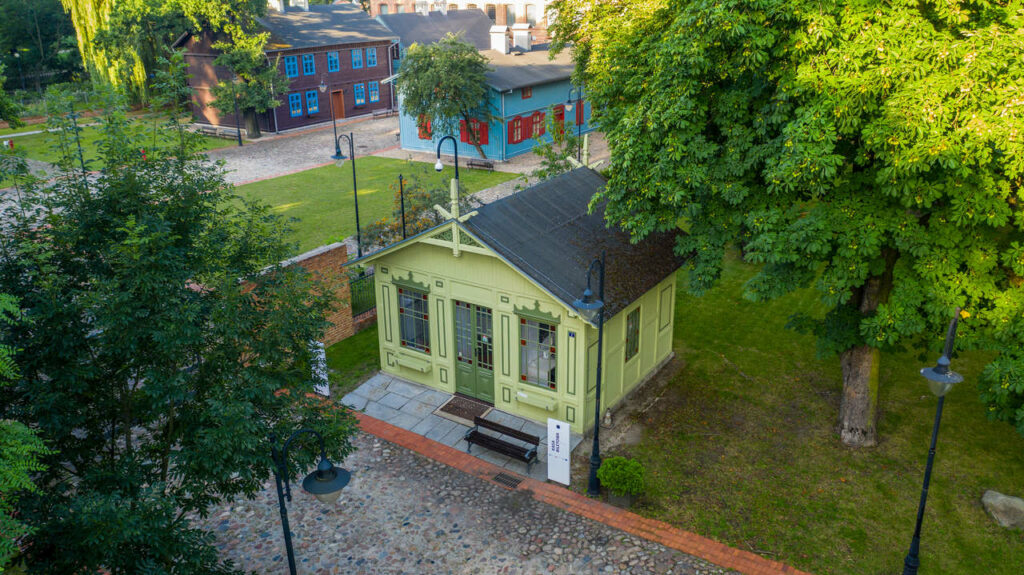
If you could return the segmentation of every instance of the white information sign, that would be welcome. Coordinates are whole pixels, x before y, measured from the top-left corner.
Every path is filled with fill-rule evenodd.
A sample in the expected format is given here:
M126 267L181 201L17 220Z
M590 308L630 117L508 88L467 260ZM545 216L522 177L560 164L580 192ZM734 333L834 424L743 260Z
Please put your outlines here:
M570 465L569 460L571 448L571 432L569 424L565 422L549 418L548 423L547 446L547 457L548 479L568 486L570 482Z

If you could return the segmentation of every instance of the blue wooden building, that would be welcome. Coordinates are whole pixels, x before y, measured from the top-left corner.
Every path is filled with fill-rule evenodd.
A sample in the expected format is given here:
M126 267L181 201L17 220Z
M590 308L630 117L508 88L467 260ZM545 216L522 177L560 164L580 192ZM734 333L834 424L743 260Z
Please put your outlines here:
M460 155L466 157L480 157L476 147L470 144L469 130L476 130L482 148L488 159L502 161L529 151L541 140L550 141L551 135L546 133L548 114L554 114L557 125L575 132L586 133L590 131L590 105L584 100L578 102L578 94L570 81L574 67L570 54L564 51L551 60L545 45L532 46L532 38L525 26L516 25L510 30L504 26L492 26L489 18L480 10L478 17L471 17L468 10L445 14L438 12L381 16L376 19L399 37L400 54L411 44L438 40L448 33L460 33L489 60L492 70L487 74L489 107L497 119L488 123L471 121L469 126L461 122L457 133L444 133L434 129L428 118L423 121L405 113L399 100L400 120L400 144L402 149L411 151L434 152L440 138L451 134L464 144L459 146ZM451 146L445 145L442 152L451 155ZM490 39L489 49L484 49L484 38Z

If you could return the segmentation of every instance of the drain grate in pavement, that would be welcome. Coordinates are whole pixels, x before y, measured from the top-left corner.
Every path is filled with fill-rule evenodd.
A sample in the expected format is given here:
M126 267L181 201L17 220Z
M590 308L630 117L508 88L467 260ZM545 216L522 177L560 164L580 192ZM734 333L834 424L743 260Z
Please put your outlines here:
M503 473L499 473L492 478L498 484L511 489L515 489L522 481L522 479Z

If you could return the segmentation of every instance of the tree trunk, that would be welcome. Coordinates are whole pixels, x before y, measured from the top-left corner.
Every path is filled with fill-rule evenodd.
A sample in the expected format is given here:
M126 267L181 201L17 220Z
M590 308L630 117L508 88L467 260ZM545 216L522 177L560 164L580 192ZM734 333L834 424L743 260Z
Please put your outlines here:
M247 134L246 135L248 139L256 139L260 138L262 134L259 126L258 115L255 111L250 109L244 112L244 121Z
M840 405L839 432L842 443L849 447L871 447L877 445L876 429L880 354L878 349L865 345L858 345L843 351L840 356L843 379L843 392ZM878 276L870 277L861 288L855 290L852 305L856 305L863 317L874 314L880 304L887 301L891 290L893 269L899 253L887 249L883 254L886 260L884 272Z
M843 393L840 406L840 416L839 429L841 442L848 447L871 447L877 444L876 432L879 353L877 349L866 345L846 349L840 356L843 376Z

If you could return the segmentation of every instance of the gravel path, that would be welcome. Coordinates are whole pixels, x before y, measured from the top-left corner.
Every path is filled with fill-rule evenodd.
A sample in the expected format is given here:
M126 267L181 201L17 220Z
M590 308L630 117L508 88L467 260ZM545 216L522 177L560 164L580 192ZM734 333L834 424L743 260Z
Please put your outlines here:
M524 491L509 491L362 432L354 440L358 449L343 465L354 474L338 503L327 508L295 486L289 512L299 574L528 574L543 573L566 574L600 573L637 574L717 574L734 573L704 561L539 502ZM212 509L209 517L196 523L215 532L222 557L234 560L239 568L260 573L281 573L287 571L275 490L272 481L256 499Z

